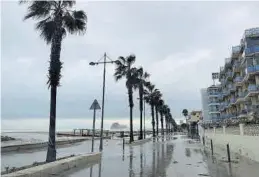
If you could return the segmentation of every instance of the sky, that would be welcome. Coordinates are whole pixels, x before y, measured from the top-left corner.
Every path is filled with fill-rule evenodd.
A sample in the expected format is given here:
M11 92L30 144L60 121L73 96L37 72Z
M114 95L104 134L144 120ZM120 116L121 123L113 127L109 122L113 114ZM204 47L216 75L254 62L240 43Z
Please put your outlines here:
M75 9L82 9L88 14L87 33L83 36L68 35L62 43L61 59L64 63L62 71L61 87L58 88L57 101L57 115L58 119L75 118L91 118L93 113L89 108L95 98L101 103L103 65L89 66L88 62L100 60L105 51L111 59L116 60L119 56L136 55L136 67L142 66L150 75L150 80L162 92L164 101L170 106L173 117L177 118L181 117L182 109L194 110L201 109L201 102L200 89L207 87L212 84L211 73L219 71L219 67L224 64L224 59L230 56L231 46L238 45L245 29L259 26L259 13L258 8L259 2L121 2L88 2L78 1ZM39 32L35 31L35 20L22 21L26 10L26 5L20 6L17 2L9 1L1 1L1 118L6 119L48 118L49 114L49 100L50 94L46 84L50 47L39 36ZM129 115L128 98L124 80L116 83L113 76L115 67L108 63L106 77L105 117L114 118L128 119ZM138 117L137 91L134 95L135 104L134 111L134 117ZM150 110L147 104L147 117L150 117Z

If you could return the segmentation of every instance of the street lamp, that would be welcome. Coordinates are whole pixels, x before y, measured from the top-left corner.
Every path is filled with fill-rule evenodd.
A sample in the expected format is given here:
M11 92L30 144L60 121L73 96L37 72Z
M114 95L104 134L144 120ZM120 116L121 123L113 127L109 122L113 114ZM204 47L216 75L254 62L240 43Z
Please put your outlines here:
M113 63L117 62L112 60L108 57L107 56L105 52L104 55L101 59L103 58L105 60L101 61L100 60L96 62L90 62L89 65L93 66L95 65L102 64L104 65L103 72L103 82L102 99L102 106L101 123L101 127L100 138L99 151L102 151L103 149L103 127L104 111L104 106L105 88L106 72L106 63ZM107 57L110 61L106 61Z
M144 130L144 140L146 138L145 127L145 102L143 98L142 102L143 100L143 112L144 124L144 128L143 126ZM141 98L136 98L139 100Z

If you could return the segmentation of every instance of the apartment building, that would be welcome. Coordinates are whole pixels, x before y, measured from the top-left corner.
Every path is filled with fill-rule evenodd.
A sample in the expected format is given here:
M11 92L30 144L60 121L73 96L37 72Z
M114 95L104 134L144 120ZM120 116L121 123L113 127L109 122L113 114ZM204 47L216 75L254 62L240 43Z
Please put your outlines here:
M259 105L259 28L246 29L239 45L232 47L232 52L230 57L225 59L225 65L222 67L220 67L219 78L220 83L221 81L221 87L222 93L220 97L220 115L221 119L231 118L235 119L240 118L244 118L248 119L252 118L254 112L258 111Z
M209 110L208 101L208 97L207 88L203 88L202 90L201 88L201 95L202 109L202 113L203 121L209 121Z

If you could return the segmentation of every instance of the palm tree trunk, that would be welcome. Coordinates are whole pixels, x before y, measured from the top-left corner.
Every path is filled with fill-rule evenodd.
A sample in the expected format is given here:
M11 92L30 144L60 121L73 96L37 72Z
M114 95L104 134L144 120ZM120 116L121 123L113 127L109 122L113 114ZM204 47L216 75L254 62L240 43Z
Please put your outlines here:
M158 135L159 120L158 122L159 119L158 118L158 109L159 108L155 107L156 117L156 134Z
M151 108L152 122L152 133L154 138L156 136L155 131L155 124L154 111L154 106L155 105L151 104Z
M143 91L140 87L139 92L139 96L140 100L139 98L140 104L139 102L140 108L140 134L139 138L140 140L143 139L143 128L142 130L143 124L142 125L143 119Z
M51 86L51 93L50 112L50 116L49 133L49 138L47 154L46 162L51 162L56 160L56 145L55 141L56 133L56 103L57 87L53 86Z
M130 112L130 143L134 141L133 128L133 105L134 107L133 100L133 93L132 88L133 87L129 86L128 91L129 100Z
M160 115L161 127L162 131L161 129L162 133L162 135L164 135L164 131L163 118L163 113L164 112L160 111Z
M62 63L60 62L61 44L62 39L61 24L62 26L61 16L57 15L55 19L56 23L57 23L57 27L56 31L52 40L51 47L50 63L49 72L49 77L48 84L49 84L51 88L51 92L50 99L51 100L50 105L50 114L49 135L48 148L47 153L46 162L51 162L56 160L56 138L55 140L56 134L56 105L57 87L59 86L59 82L61 74Z

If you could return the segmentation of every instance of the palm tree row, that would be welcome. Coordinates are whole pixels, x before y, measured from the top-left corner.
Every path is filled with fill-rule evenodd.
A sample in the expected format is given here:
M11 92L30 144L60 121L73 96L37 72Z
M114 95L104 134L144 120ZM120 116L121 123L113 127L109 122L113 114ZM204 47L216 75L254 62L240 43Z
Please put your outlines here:
M51 162L56 160L56 100L58 87L60 86L61 72L63 64L61 61L61 50L62 42L67 35L68 34L84 34L86 30L87 17L84 11L80 10L74 10L75 0L37 1L20 0L20 4L28 4L27 12L23 20L32 19L37 21L36 28L40 33L40 35L46 43L51 45L50 58L48 74L48 85L50 89L50 96L49 137L46 161ZM143 71L143 68L136 68L132 66L135 61L135 55L131 55L125 58L121 56L116 63L117 67L115 73L116 80L120 80L122 78L126 78L126 85L128 92L130 111L130 141L133 142L133 109L134 105L133 100L133 91L137 89L139 91L140 111L140 139L144 138L143 137L142 124L143 104L145 100L151 107L152 117L153 136L158 135L158 113L160 113L161 127L164 131L163 122L165 116L166 132L168 132L176 125L174 120L171 115L169 107L165 105L162 99L162 95L158 89L155 89L154 85L147 81L149 74ZM155 132L155 127L154 110L156 113L156 135Z
M140 121L140 132L139 139L143 139L143 107L144 101L149 104L151 108L152 124L152 129L153 137L157 136L159 132L159 123L161 126L161 132L163 136L165 129L167 134L172 131L173 128L176 128L176 123L171 114L170 109L165 103L162 98L162 94L159 89L156 89L154 84L148 81L150 74L144 71L142 67L137 68L133 66L136 60L136 55L130 55L126 57L120 56L116 62L116 67L114 75L116 82L124 78L126 79L126 86L128 93L128 98L130 110L130 142L134 141L133 130L133 109L134 105L133 96L133 91L138 89L139 99ZM160 124L159 121L159 114L160 116ZM165 122L165 127L163 126Z

